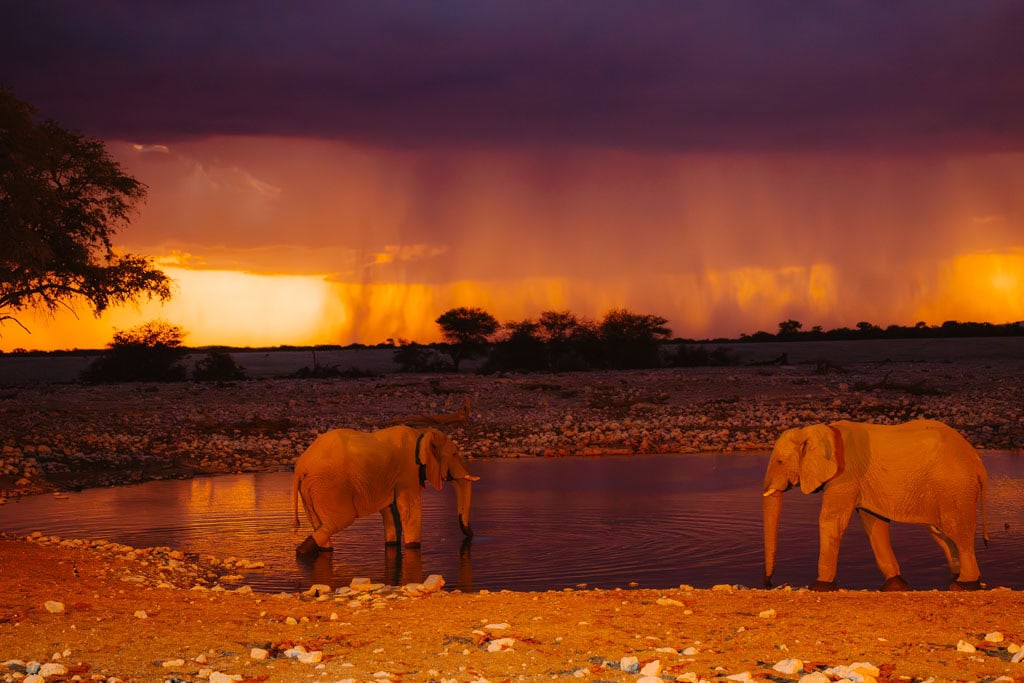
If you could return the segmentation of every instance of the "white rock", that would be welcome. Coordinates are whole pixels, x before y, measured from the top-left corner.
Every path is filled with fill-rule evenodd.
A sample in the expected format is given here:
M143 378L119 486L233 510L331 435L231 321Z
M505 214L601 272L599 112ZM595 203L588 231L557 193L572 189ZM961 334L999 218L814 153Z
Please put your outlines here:
M1016 654L1022 650L1021 646L1015 643L1013 643L1007 646L1007 651L1011 654Z
M253 647L250 651L250 659L258 661L266 660L269 656L269 652L265 649Z
M625 656L620 659L620 670L625 673L639 673L639 661L637 657L633 656Z
M496 623L488 624L483 627L486 630L503 630L509 628L510 625L507 623L501 622L503 623Z
M209 683L232 683L235 681L240 681L244 678L239 674L227 674L217 671L212 671L209 676Z
M958 642L956 648L958 652L972 653L976 652L976 648L970 643L961 639Z
M204 664L208 663L208 658L205 653L201 653L194 658L193 659L194 662L200 664Z
M445 584L443 576L437 574L433 574L428 576L426 580L423 582L424 590L428 592L435 592L440 590Z
M371 583L370 579L366 577L354 577L351 581L349 587L355 591L360 586L366 585Z
M658 677L661 671L661 664L660 660L653 660L641 668L640 673L645 676Z
M878 667L868 662L854 662L848 667L851 672L865 676L876 677L880 675L880 671Z
M1011 663L1021 663L1024 659L1024 649L1020 649L1011 659Z
M681 654L685 656L693 656L699 653L699 651L696 647L690 646L683 650Z
M140 619L147 619L148 617L148 613L144 610L139 610L135 611L134 616Z
M831 683L831 679L820 671L816 671L814 672L803 676L799 679L799 683Z
M699 683L699 679L698 675L694 672L686 672L676 677L676 680L681 682L688 683Z
M313 584L310 588L305 591L304 595L314 597L324 596L332 594L332 590L329 585L323 584Z
M745 682L754 680L752 676L749 671L743 671L743 672L726 676L725 678L726 680L737 681Z
M65 611L65 607L64 603L57 601L47 601L43 604L46 610L51 613L62 613Z
M771 619L775 618L777 614L775 609L769 609L760 612L758 616L764 619Z
M67 668L61 664L53 662L42 664L38 673L45 678L55 676L64 676L67 672Z
M663 606L674 606L681 607L685 605L681 602L674 599L661 597L656 600L656 604Z
M798 659L791 658L789 659L785 659L778 662L771 668L776 671L786 674L794 674L803 669L803 662Z
M638 678L636 683L664 683L664 679L659 676L644 675Z
M995 643L1003 642L1004 638L1003 634L1000 632L993 632L985 635L984 639L988 642Z
M297 660L302 663L309 664L317 664L321 662L323 657L322 651L311 651L301 653L297 656Z
M512 649L515 642L515 640L511 638L498 638L487 643L487 650L489 653L493 653Z
M38 674L30 674L21 679L21 683L45 683L45 678Z
M165 668L171 668L184 666L185 662L182 658L175 658L177 659L166 660L161 662L161 666Z

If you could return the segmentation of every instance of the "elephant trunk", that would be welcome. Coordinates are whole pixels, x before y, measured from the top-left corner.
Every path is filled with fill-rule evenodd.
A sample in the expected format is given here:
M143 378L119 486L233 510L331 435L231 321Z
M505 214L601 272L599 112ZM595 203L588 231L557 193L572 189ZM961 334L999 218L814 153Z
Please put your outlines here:
M771 580L774 569L778 538L778 529L781 512L782 492L770 489L763 497L763 524L765 563L764 584L765 588L772 588Z
M452 483L456 493L456 501L458 517L460 529L466 537L472 537L473 533L470 524L471 495L472 491L472 480L469 476L462 478L453 480Z

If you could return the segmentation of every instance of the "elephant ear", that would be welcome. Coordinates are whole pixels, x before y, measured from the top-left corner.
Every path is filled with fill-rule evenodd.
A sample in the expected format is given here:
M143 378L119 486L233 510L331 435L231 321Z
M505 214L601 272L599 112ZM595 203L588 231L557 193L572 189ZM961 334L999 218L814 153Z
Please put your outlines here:
M800 485L803 492L808 494L814 492L838 473L839 469L836 452L836 446L832 431L827 425L819 424L807 427L802 430L805 438L800 463Z
M419 457L426 469L426 479L439 491L442 487L442 481L443 477L439 445L444 436L435 429L430 428L423 432L419 449Z

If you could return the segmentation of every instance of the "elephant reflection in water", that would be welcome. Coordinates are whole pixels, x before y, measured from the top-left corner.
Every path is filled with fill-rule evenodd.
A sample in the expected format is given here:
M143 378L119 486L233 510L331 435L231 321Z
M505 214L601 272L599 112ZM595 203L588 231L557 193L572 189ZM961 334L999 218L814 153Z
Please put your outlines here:
M400 586L412 583L422 583L425 577L420 549L406 548L401 550L395 545L386 545L384 553L383 581L388 585ZM307 585L319 584L331 586L336 589L348 581L335 581L332 553L319 553L313 556L300 557L299 565ZM465 538L460 549L457 586L462 590L472 590L473 580L471 557L471 539Z
M840 540L855 509L859 514L885 582L881 590L908 590L890 543L890 521L925 525L946 556L952 574L950 590L980 590L980 571L975 554L976 512L980 498L984 540L988 541L985 513L986 470L976 450L956 431L939 421L918 420L891 426L844 421L786 430L776 441L764 480L763 501L765 563L765 587L771 587L775 562L782 493L797 485L805 493L823 493L819 522L819 555L817 580L810 586L812 590L834 590Z
M459 527L466 536L471 538L470 509L472 483L480 479L469 474L456 445L436 428L416 429L406 426L395 426L369 433L348 429L335 429L319 436L296 461L293 482L293 501L296 528L299 526L298 503L300 498L314 532L295 549L299 557L331 552L330 537L348 526L358 517L380 513L384 523L386 544L398 544L400 536L407 548L418 548L421 541L421 490L427 482L440 491L443 481L449 481L455 489Z

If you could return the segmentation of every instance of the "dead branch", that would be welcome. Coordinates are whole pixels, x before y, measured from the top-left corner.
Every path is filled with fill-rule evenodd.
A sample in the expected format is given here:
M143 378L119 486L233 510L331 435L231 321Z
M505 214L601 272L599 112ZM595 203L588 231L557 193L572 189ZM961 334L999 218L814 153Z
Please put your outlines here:
M415 427L439 427L453 424L463 422L469 419L471 408L471 399L467 395L463 408L458 411L452 413L432 415L426 414L407 416L393 419L386 424L390 425L403 425Z

